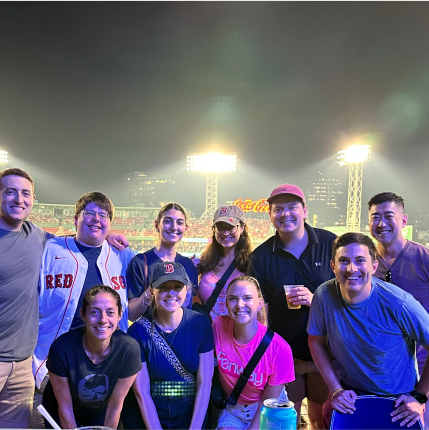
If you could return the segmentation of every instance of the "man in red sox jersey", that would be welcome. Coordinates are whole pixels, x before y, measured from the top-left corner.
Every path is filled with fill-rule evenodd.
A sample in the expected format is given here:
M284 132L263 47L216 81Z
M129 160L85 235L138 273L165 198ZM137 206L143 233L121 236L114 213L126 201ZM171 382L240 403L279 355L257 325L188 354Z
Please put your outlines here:
M43 253L40 276L39 299L39 329L38 342L34 353L33 368L37 388L43 390L47 381L46 361L51 344L57 337L71 329L77 328L83 325L79 312L85 292L94 285L101 284L109 286L118 292L121 298L123 311L123 316L119 324L119 328L126 332L128 327L128 308L126 278L126 270L129 262L135 254L129 249L120 252L108 244L106 239L114 212L113 204L107 196L98 192L92 192L84 195L76 202L75 223L77 232L75 237L62 237L48 240Z

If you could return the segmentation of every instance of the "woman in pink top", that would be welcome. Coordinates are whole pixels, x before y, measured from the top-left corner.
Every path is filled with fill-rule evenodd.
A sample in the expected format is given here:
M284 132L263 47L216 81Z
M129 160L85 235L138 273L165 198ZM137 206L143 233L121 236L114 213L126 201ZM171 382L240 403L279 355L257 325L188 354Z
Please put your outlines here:
M214 321L213 327L218 368L220 381L228 398L229 397L241 373L250 360L265 334L267 330L264 302L258 281L254 278L247 276L240 276L230 282L227 291L227 300L228 316L221 316ZM227 405L220 415L217 429L223 430L242 429L259 429L259 415L265 399L278 397L285 384L294 380L294 374L293 359L291 349L285 340L275 333L273 339L250 377L239 398L236 406Z
M233 279L246 273L251 253L251 243L248 231L248 227L245 223L243 211L237 206L232 205L230 206L222 206L218 208L214 215L212 240L201 255L200 259L195 259L193 264L196 264L200 277L198 291L198 295L194 300L205 304L215 288L217 283L235 258L236 268L229 277L224 287L220 293L214 306L210 313L212 320L221 315L225 315L228 313L225 302L228 283Z

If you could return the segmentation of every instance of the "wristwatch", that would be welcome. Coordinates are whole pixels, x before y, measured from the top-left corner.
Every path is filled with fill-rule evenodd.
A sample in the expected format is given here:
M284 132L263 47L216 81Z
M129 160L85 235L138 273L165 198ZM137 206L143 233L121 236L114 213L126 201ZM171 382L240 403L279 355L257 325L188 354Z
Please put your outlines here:
M424 404L428 401L428 397L425 393L421 393L417 391L416 392L415 388L411 394L419 403Z

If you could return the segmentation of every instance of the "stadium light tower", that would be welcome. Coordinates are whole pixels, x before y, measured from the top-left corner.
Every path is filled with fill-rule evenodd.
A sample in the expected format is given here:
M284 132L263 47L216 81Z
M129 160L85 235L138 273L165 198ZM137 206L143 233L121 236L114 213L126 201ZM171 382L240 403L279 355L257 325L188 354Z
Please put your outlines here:
M3 150L0 150L0 165L6 165L8 162L8 152Z
M354 145L345 150L339 151L337 157L339 165L349 165L349 179L346 228L348 231L360 232L361 210L362 184L363 170L363 162L369 162L371 158L371 145Z
M187 171L191 173L198 173L206 178L206 203L205 210L200 219L211 219L218 206L218 179L225 174L235 172L236 170L236 153L214 153L199 154L193 153L188 154L187 159Z

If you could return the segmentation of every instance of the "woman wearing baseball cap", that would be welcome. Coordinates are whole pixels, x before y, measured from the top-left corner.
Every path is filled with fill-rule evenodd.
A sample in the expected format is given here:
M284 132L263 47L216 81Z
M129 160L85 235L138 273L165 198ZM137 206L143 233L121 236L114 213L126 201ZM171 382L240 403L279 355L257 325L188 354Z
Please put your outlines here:
M140 344L143 367L138 374L132 389L125 400L122 417L125 428L132 429L182 429L189 428L202 429L209 401L214 359L214 341L211 325L207 318L197 312L182 307L191 284L184 267L178 263L168 261L155 265L150 279L151 315L147 318L141 318L132 324L127 333Z
M195 258L194 262L197 266L200 277L197 297L206 311L210 313L212 320L221 315L227 315L228 311L226 305L226 290L231 280L246 273L251 253L251 243L243 211L237 206L232 205L219 207L214 214L212 230L213 230L212 239L202 254L199 260ZM223 281L223 287L217 296L212 294L220 281ZM227 274L227 279L221 279Z

